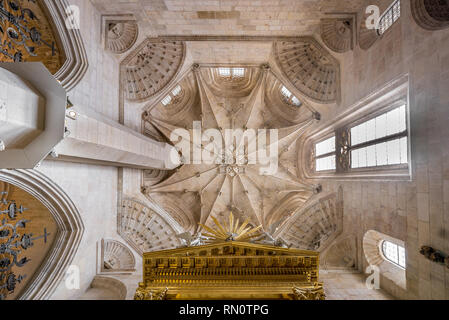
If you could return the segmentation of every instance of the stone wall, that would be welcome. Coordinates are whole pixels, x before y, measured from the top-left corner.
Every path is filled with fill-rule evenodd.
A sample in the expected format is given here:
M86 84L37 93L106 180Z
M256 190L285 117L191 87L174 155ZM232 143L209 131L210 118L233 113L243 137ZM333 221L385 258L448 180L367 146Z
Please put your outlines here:
M449 269L430 262L419 254L419 250L422 245L429 245L444 252L449 252L449 164L447 160L449 153L449 67L449 30L429 32L419 27L412 18L409 1L402 1L402 17L369 50L364 51L357 46L354 51L338 56L342 63L342 103L336 108L321 108L324 122L330 121L349 107L387 83L404 74L410 74L410 103L412 163L413 180L408 182L382 182L368 181L348 182L331 180L321 181L325 191L337 190L340 185L344 190L345 216L345 234L351 234L358 239L358 268L362 271L368 266L361 249L363 234L369 230L375 230L405 241L407 256L407 291L400 290L393 282L382 280L382 286L399 298L440 299L449 299Z
M90 286L97 272L97 255L98 243L103 238L122 240L116 232L117 214L117 200L118 168L58 161L44 161L38 170L44 173L63 189L74 202L81 214L85 229L79 250L72 264L80 268L81 281L79 290L68 290L65 285L65 281L62 281L51 299L79 299ZM80 6L81 32L89 60L89 68L83 80L69 94L71 102L76 106L92 110L114 121L118 121L119 75L119 63L116 57L104 50L101 35L101 14L91 5L90 1L80 0L70 0L71 4ZM141 264L140 257L136 257L137 265ZM82 135L86 132L73 133Z

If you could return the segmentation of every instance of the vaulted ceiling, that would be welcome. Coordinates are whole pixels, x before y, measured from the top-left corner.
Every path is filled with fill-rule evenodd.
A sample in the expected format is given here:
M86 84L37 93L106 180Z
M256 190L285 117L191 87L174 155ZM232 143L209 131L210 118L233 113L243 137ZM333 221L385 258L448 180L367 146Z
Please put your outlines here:
M366 0L268 1L190 1L164 0L111 1L91 0L101 13L112 15L117 18L133 16L137 21L140 42L121 61L121 79L126 101L121 112L125 113L128 103L138 104L143 112L143 132L152 139L173 144L173 134L192 148L187 154L179 151L185 163L174 171L146 170L142 177L142 193L187 231L193 233L201 231L199 224L213 225L212 216L224 221L231 210L240 220L248 219L253 226L262 225L266 232L276 225L288 243L298 248L322 250L341 232L341 212L328 203L335 202L335 195L314 205L309 204L318 188L301 180L297 171L299 148L298 141L305 131L321 118L314 108L317 104L334 105L341 100L340 63L330 52L345 52L352 49L354 44L354 13L359 12ZM241 160L237 152L239 140L230 148L226 145L221 161L210 164L192 162L194 148L204 152L212 143L204 142L199 145L193 141L193 123L200 122L204 131L216 128L221 136L215 138L224 141L226 129L277 129L279 133L279 155L277 171L272 175L261 175L260 170L264 165L248 163L251 153L247 150ZM142 239L131 239L136 231L129 227L126 238L138 247L140 252L157 249L152 247L155 230L142 230L137 233ZM114 24L109 27L112 39L132 39L136 34ZM244 76L235 78L219 75L218 67L244 67ZM168 231L162 236L169 247L175 245L173 231ZM300 105L296 105L282 93L284 89L299 100ZM190 136L179 136L180 129Z
M362 0L318 0L314 1L298 0L205 0L201 1L191 0L122 0L118 1L104 0L91 0L101 13L116 14L134 14L141 26L149 36L174 35L242 35L248 36L263 35L290 36L309 35L313 33L319 33L320 19L329 17L327 13L353 13L358 11L366 1Z

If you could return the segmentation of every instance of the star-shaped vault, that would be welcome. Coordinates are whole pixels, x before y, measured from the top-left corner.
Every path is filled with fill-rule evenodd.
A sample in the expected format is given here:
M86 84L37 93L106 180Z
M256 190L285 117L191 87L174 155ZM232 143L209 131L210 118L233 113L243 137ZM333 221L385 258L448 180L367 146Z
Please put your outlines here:
M199 224L213 225L212 215L224 222L231 210L241 222L247 218L253 226L261 226L266 230L275 223L290 216L304 205L314 193L315 187L299 180L297 173L298 140L308 127L315 122L316 114L304 103L300 106L289 103L281 91L284 86L269 66L265 65L259 68L246 68L243 77L225 77L219 74L218 68L194 66L191 72L184 77L171 95L170 103L159 103L149 108L144 117L147 131L160 140L169 140L175 137L178 141L190 146L190 154L181 154L186 163L177 169L173 174L163 181L146 189L146 195L155 201L177 220L188 232L199 232ZM259 129L278 130L278 140L272 139L268 133L266 148L278 142L277 154L273 154L278 165L277 170L269 175L262 174L268 164L254 163L248 160L255 159L256 152L248 147L248 141L259 138L260 133L249 139L235 139L232 144L225 144L226 129L243 130L253 129L257 134ZM224 147L217 155L213 164L193 163L193 150L210 151L213 146ZM194 121L200 122L203 134L207 129L217 129L221 136L200 142L194 139ZM179 129L190 133L180 135Z

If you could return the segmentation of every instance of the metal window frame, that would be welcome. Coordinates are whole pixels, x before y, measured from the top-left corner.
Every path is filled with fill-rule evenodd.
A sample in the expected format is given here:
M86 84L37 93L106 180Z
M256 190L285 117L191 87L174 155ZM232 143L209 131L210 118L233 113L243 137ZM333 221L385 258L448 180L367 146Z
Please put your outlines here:
M380 36L384 35L386 32L388 30L400 19L402 7L401 0L396 0L392 2L392 3L385 11L380 17L378 26L377 33ZM391 24L390 24L384 28L386 29L382 30L382 25L385 20L390 14L391 16ZM395 21L394 9L397 4L399 4L399 16L398 16Z
M336 134L335 133L332 135L330 135L325 138L321 139L318 141L314 143L314 155L313 160L315 164L315 171L316 173L331 172L336 172L336 169L330 170L324 170L318 171L316 168L316 164L317 160L327 158L333 156L337 157L336 158L336 162L338 161L337 156L337 149L336 151L337 146L335 146L335 151L318 156L316 156L316 146L321 143L332 138L335 138L335 144L337 140Z
M402 269L402 270L406 270L406 267L401 266L399 263L399 248L403 248L405 252L405 248L399 245L388 240L383 240L381 245L382 251L382 255L385 259L385 260ZM396 262L389 258L388 257L385 251L385 247L387 243L390 243L396 246L398 261Z
M353 172L361 171L365 171L371 169L393 169L408 168L410 161L410 154L408 149L408 164L381 165L383 166L372 166L360 168L352 168L351 158L352 151L362 149L371 146L392 141L406 137L409 138L409 124L407 120L409 117L407 103L401 99L380 110L360 119L350 125L346 127L349 137L349 144L348 151L349 155L348 172L355 171ZM406 130L399 133L372 140L362 143L356 145L352 145L351 140L351 129L356 127L361 124L366 123L382 115L399 108L405 104Z

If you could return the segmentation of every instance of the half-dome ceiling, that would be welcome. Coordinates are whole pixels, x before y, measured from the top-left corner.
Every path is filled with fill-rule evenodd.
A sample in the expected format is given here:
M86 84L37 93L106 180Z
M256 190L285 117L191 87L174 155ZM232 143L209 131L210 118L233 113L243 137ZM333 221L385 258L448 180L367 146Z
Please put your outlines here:
M125 52L131 48L135 43L137 39L138 35L138 26L136 22L132 21L122 21L124 22L111 23L108 25L109 29L107 33L107 48L112 52L116 54L120 54Z
M335 52L342 53L352 50L353 42L353 24L352 19L323 19L321 22L321 38L328 48Z
M311 99L319 103L334 103L338 101L340 97L340 70L338 61L313 39L309 38L305 38L297 41L281 41L275 43L275 57L281 69L292 84L302 93Z
M131 101L142 101L154 95L171 82L178 72L184 60L185 54L185 44L180 41L155 41L147 40L141 45L128 57L124 67L124 83L125 97Z

